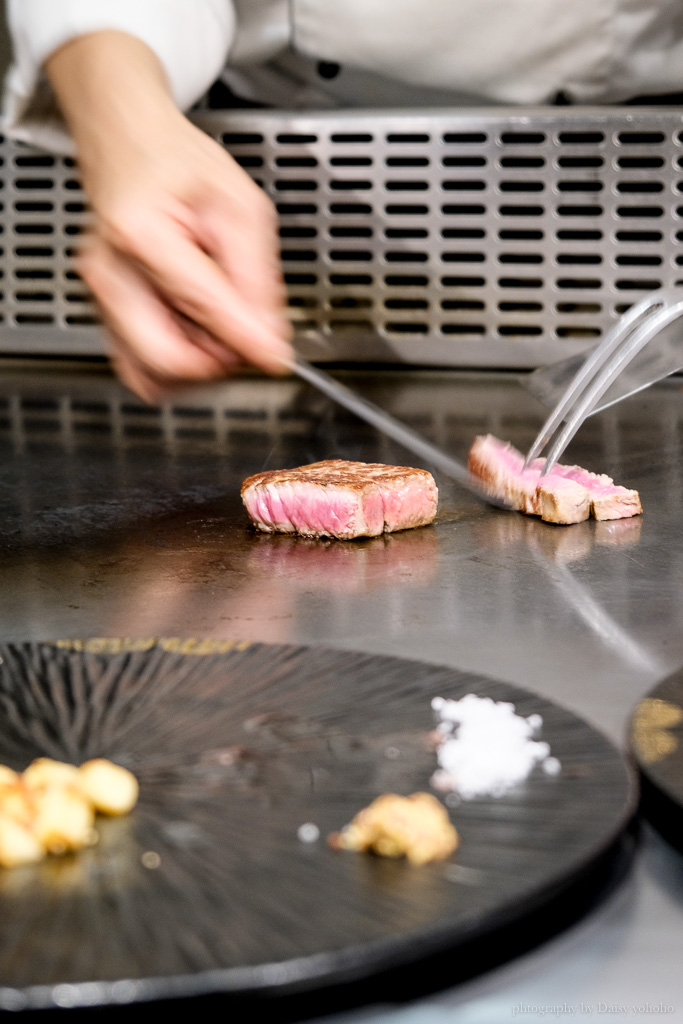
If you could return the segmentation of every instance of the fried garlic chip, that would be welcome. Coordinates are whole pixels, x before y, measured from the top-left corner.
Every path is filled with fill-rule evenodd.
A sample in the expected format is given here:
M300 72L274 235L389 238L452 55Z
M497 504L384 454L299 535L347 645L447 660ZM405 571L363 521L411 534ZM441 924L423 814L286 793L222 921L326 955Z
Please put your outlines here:
M340 832L328 837L332 848L361 851L371 851L381 856L392 857L405 856L411 863L418 864L448 858L458 846L458 835L450 820L446 808L430 793L416 793L407 797L390 794L380 796L355 816L351 823Z

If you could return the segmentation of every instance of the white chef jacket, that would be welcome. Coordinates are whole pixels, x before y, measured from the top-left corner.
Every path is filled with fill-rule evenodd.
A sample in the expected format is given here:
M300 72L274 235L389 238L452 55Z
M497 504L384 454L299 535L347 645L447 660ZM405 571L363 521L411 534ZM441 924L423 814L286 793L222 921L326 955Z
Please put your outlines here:
M246 98L285 109L343 106L518 104L545 104L561 95L572 103L612 103L639 96L683 92L683 0L7 0L7 15L15 55L5 87L4 128L12 136L67 153L72 149L41 67L44 60L69 38L102 29L116 29L137 35L155 51L163 65L179 108L188 110L221 74Z

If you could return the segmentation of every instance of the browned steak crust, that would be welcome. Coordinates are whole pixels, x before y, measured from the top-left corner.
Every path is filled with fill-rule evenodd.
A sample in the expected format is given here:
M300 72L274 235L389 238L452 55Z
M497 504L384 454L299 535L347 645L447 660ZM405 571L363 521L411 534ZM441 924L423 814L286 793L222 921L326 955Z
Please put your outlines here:
M396 482L403 477L421 475L430 477L429 473L425 470L408 467L369 463L361 463L338 459L332 459L289 469L265 471L253 475L243 481L241 488L242 495L251 485L268 483L275 484L288 482L305 481L323 485L332 483L353 490L362 491L369 483Z

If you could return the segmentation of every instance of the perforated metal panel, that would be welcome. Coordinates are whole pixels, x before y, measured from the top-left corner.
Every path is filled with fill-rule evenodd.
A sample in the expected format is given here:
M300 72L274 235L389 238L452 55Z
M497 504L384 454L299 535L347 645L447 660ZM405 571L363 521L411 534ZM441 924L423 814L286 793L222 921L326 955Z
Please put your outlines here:
M21 352L71 350L70 337L86 331L88 338L80 351L90 351L97 341L93 326L99 322L89 296L73 268L73 258L86 213L85 201L73 162L28 149L3 139L0 145L2 161L2 237L1 241L2 297L0 308L2 350Z
M596 342L623 311L649 291L683 282L683 111L650 108L551 108L534 111L337 112L303 116L264 111L203 113L195 120L224 145L273 198L278 208L289 305L301 352L314 358L463 366L531 366L561 358ZM94 309L72 265L74 249L88 214L72 162L35 153L4 140L4 292L1 305L0 345L5 352L100 352L102 343Z

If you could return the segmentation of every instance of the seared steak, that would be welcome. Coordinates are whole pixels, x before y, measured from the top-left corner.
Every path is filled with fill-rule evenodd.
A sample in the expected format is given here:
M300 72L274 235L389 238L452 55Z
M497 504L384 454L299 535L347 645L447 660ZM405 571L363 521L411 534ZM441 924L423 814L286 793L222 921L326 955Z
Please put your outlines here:
M328 460L291 469L261 472L245 480L241 488L242 501L256 528L266 532L292 533L308 537L326 536L344 539L378 535L432 523L436 513L438 494L432 475L421 469L339 460Z
M591 513L596 520L609 520L629 517L642 513L642 508L638 492L615 484L611 478L604 474L596 475L577 466L568 467L555 465L553 472L584 486L589 491L591 502Z
M583 521L591 515L598 520L625 518L641 513L642 509L638 492L614 484L610 477L591 473L577 466L556 465L546 476L541 476L544 460L540 458L525 470L523 456L511 445L489 435L476 437L471 449L468 462L469 470L493 495L504 499L514 508L525 513L539 515L544 521L567 524Z
M590 516L591 506L590 497L586 488L570 479L549 475L540 479L535 491L533 512L541 516L544 521L565 525L583 521Z

